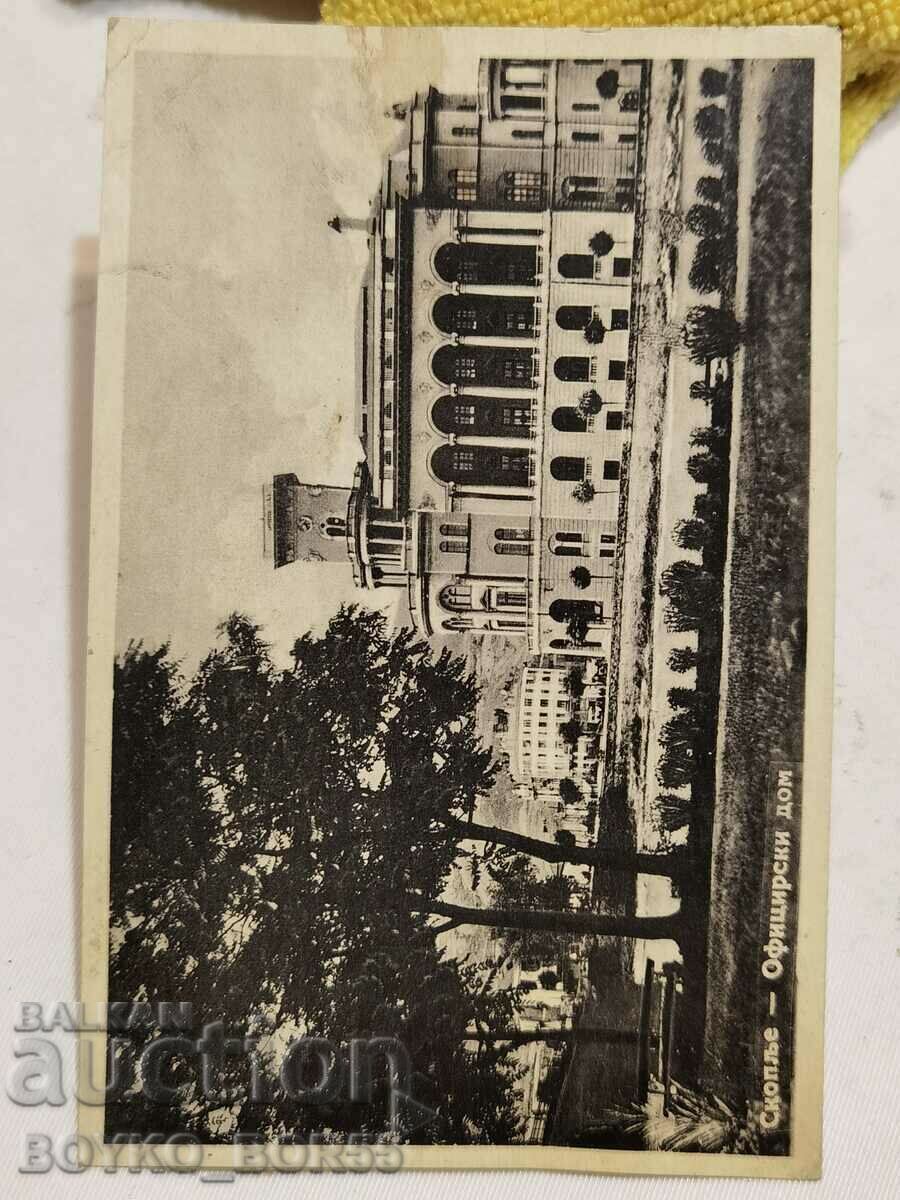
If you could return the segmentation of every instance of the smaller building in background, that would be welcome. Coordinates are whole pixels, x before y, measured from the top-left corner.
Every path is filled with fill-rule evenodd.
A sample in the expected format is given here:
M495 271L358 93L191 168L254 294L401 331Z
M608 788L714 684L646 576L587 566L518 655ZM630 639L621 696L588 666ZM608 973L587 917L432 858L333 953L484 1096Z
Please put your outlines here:
M552 666L544 662L523 667L517 697L515 715L515 738L511 759L512 773L517 782L545 789L554 781L571 780L580 790L590 792L597 787L606 721L606 688L608 665L605 657L589 661L574 659L569 662L554 657Z

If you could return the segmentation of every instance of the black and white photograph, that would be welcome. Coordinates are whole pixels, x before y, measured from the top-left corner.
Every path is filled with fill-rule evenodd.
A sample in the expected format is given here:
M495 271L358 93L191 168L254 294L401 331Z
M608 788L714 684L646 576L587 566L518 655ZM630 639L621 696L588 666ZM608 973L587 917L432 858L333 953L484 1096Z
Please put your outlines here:
M185 1140L220 1164L238 1147L366 1147L401 1166L517 1166L688 1174L816 1175L819 1163L826 844L830 759L835 307L834 277L839 41L828 31L402 31L116 23L110 35L95 413L84 895L85 997L108 1004L109 1028L95 1042L107 1098L82 1116L108 1143Z

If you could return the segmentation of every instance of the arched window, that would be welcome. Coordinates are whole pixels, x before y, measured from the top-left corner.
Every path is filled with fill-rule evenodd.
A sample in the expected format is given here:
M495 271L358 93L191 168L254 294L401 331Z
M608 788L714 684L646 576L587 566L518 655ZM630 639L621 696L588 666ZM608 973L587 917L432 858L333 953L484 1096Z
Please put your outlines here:
M574 406L562 406L554 409L552 416L553 427L560 432L584 432L588 429L586 420Z
M583 533L575 531L556 531L550 539L550 548L555 555L560 556L581 557L586 554L585 537Z
M527 556L531 554L531 544L523 542L497 542L494 546L494 552L500 555Z
M585 461L584 457L564 456L555 456L551 462L551 474L553 478L562 481L580 481L584 479L585 471Z
M558 268L560 276L567 279L593 279L595 264L594 256L590 254L579 254L567 253L561 255L558 262Z
M566 330L583 330L593 316L593 310L592 306L576 305L562 305L556 311L556 322L559 327Z
M527 297L507 297L466 294L441 296L434 305L432 316L437 327L446 333L473 334L483 336L507 337L533 334L535 323L535 302Z
M466 524L462 523L444 523L440 525L440 533L446 537L455 538L466 538L468 533L468 528Z
M319 531L322 536L334 538L342 538L346 536L346 518L330 516L319 523Z
M490 397L462 392L455 396L446 395L439 398L432 407L431 416L435 425L441 432L448 433L460 432L478 435L490 435L502 437L518 437L527 436L531 427L531 407L527 401L517 402L505 401L498 397Z
M465 617L456 617L445 620L442 624L442 628L447 631L462 631L473 627L473 622L471 618Z
M499 541L527 541L531 539L530 529L519 527L501 527L494 530L494 536Z
M467 542L464 540L443 540L439 543L440 551L446 553L465 554L467 549Z
M440 278L449 283L498 284L512 284L535 285L537 272L537 247L525 245L511 245L496 243L444 243L435 254L435 271Z
M551 618L560 623L564 623L575 617L580 617L592 622L603 621L603 604L598 601L575 599L556 599L551 603L548 611Z
M587 356L559 356L554 363L554 373L559 381L588 382L591 377L591 359Z
M533 373L533 353L531 349L518 347L466 346L443 345L435 353L432 360L432 368L436 377L444 383L471 383L499 387L530 387Z
M472 600L471 587L455 584L449 584L442 588L439 594L439 602L442 608L449 611L463 611L470 610L472 606Z
M434 451L431 458L431 468L436 477L444 482L458 482L471 485L486 484L521 487L528 481L530 451L526 448L513 448L506 450L484 445L463 446L442 445Z

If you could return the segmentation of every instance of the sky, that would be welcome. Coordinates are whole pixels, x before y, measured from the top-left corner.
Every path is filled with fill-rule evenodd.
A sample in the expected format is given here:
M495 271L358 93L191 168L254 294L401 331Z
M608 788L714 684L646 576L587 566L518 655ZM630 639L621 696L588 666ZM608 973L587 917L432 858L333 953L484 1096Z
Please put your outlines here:
M297 634L321 626L342 601L397 603L353 588L350 565L293 564L277 570L262 555L262 487L276 472L292 471L307 482L349 485L361 448L354 432L355 336L358 291L366 260L365 234L331 231L325 222L337 212L364 216L380 179L383 152L402 130L348 62L152 54L138 59L132 162L119 576L116 641L119 652L133 639L151 646L166 641L189 670L214 642L216 625L233 609L245 610L263 625L278 654L286 655Z

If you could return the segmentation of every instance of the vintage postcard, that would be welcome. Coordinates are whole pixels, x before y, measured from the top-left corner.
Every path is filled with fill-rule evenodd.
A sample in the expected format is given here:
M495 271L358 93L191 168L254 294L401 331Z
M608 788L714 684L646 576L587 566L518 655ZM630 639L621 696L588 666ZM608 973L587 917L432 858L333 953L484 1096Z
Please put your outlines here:
M532 1167L590 1171L815 1177L820 1158L826 843L830 770L836 213L840 38L834 30L394 30L115 21L110 30L95 417L84 879L83 1002L102 1017L83 1037L81 1134L95 1161L241 1170Z

